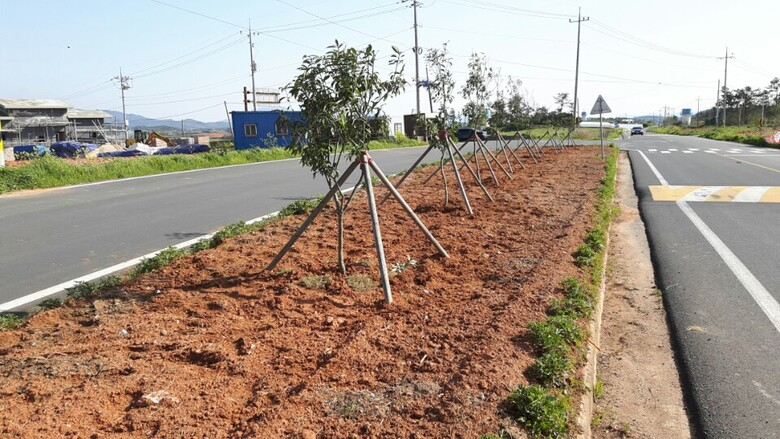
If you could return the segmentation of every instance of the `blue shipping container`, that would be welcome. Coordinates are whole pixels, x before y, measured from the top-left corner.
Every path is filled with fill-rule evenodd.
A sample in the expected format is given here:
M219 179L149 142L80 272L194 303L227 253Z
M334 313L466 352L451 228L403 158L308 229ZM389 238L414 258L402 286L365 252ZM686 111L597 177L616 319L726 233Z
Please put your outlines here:
M231 112L234 134L235 148L239 150L253 148L265 148L273 146L285 147L291 143L291 128L286 124L279 123L283 114L291 124L300 121L300 111L265 110L265 111L235 111Z

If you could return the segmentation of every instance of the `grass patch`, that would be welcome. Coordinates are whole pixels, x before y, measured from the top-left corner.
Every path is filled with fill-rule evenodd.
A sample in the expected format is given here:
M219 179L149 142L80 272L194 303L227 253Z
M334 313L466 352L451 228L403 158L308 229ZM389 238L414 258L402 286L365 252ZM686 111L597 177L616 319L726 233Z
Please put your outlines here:
M95 162L90 159L65 160L49 155L39 158L24 166L0 168L0 193L16 190L48 188L77 184L173 172L285 159L294 157L289 151L280 148L254 149L235 151L217 150L202 154L155 156L128 158L118 158L105 162Z
M346 282L354 291L359 292L371 291L376 289L376 284L372 278L368 276L364 275L355 275L346 277Z
M568 398L555 395L543 387L536 385L525 386L520 385L510 394L507 401L509 405L510 411L515 419L526 427L531 437L559 438L566 437L569 406Z
M776 130L765 128L743 126L711 127L713 126L694 128L690 127L672 126L666 126L664 127L653 127L648 130L655 133L688 136L696 136L716 140L733 142L766 147L766 146L777 147L768 143L764 137L771 134Z
M324 290L330 285L331 281L330 277L326 275L312 275L303 277L300 281L300 285L306 288L311 289L317 289Z
M21 317L15 314L8 313L0 315L0 331L12 330L17 328L23 324L25 320Z

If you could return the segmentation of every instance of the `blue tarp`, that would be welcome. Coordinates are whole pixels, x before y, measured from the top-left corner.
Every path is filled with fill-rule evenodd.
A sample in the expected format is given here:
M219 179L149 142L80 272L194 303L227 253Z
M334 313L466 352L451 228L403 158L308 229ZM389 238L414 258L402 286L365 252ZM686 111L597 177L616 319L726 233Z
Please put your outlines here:
M123 151L118 151L102 152L97 154L97 157L124 157L143 156L148 154L144 152L139 150L121 150Z
M79 142L71 141L62 141L53 143L50 148L53 154L61 158L83 157L86 152L93 151L99 147L95 144L83 144Z
M45 155L49 151L47 147L43 145L35 144L30 144L26 145L20 145L13 148L14 156L16 160L23 160L32 158L34 156L41 156Z

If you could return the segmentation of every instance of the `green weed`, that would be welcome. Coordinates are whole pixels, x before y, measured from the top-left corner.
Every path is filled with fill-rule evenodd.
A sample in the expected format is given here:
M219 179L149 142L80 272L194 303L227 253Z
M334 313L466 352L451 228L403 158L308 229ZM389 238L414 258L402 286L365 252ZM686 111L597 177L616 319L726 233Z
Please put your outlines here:
M568 399L564 397L559 397L539 385L526 386L520 385L508 396L508 403L512 414L518 421L524 425L529 432L531 437L561 438L566 436L569 405Z
M37 306L43 310L49 310L58 308L62 305L62 301L58 298L48 298L43 300L37 305Z
M0 314L0 331L12 330L17 328L23 324L25 320L21 317L15 314L7 313L9 314Z
M153 257L142 260L134 269L132 275L134 277L157 270L169 264L173 261L185 255L187 253L183 250L174 248L175 247L168 247Z
M542 384L546 386L550 386L561 387L567 384L567 380L573 367L572 363L567 354L563 352L553 351L555 352L548 352L536 359L529 369L529 374L536 379Z
M279 213L280 217L303 214L307 214L311 212L321 201L322 197L312 199L304 200L297 200L281 209Z
M69 299L78 300L91 298L100 292L114 287L122 282L122 277L112 275L92 282L78 282L72 287L66 289L66 294Z

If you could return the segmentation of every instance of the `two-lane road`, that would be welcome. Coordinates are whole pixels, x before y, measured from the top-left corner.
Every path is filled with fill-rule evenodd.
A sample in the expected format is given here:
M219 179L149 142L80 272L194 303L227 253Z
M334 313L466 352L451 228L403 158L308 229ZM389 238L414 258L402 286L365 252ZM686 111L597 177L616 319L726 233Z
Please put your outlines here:
M663 294L694 415L701 434L714 438L780 438L780 282L780 151L689 137L648 135L621 142L621 147L629 151L642 216L645 221L659 288Z
M50 190L0 195L0 311L15 309L4 305L15 299L39 293L65 282L120 264L143 255L211 233L228 224L242 220L247 221L275 211L297 199L313 197L328 191L322 178L313 179L311 171L296 159L159 175ZM370 153L385 173L395 173L407 169L426 148L419 147L375 151ZM425 158L429 163L439 158L439 152L432 152ZM355 183L359 173L355 173L348 185Z

